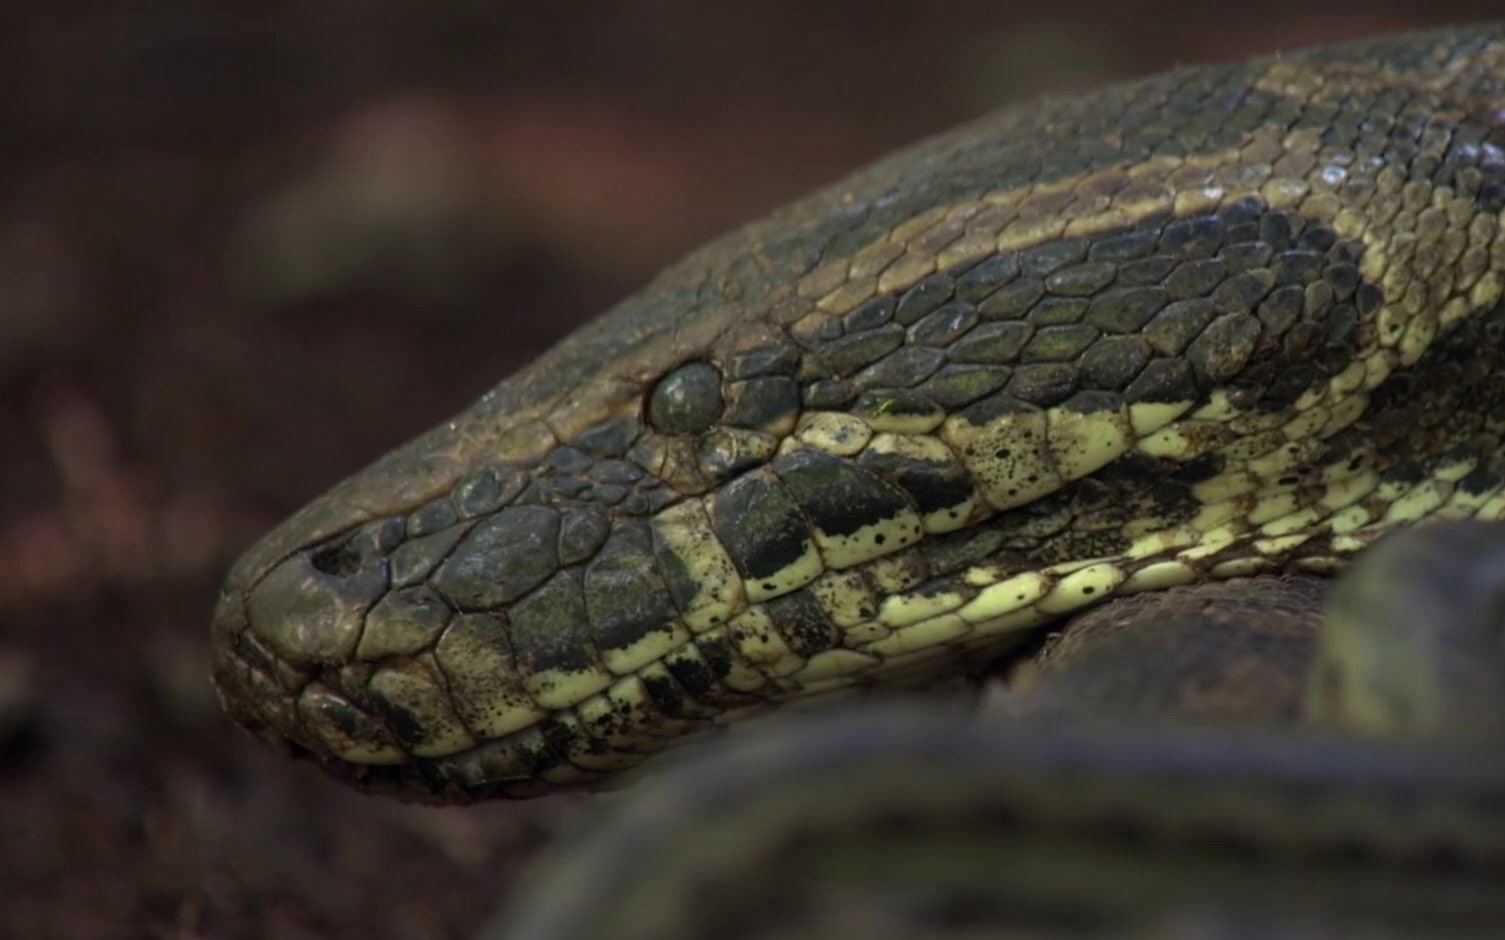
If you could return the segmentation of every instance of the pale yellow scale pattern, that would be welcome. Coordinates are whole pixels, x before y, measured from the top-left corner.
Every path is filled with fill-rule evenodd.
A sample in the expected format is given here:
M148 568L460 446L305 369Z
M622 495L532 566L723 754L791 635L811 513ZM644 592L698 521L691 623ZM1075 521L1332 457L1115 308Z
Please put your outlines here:
M726 620L747 605L747 596L734 564L715 536L703 502L699 500L687 500L663 511L653 521L654 536L685 563L698 589L692 603L681 610L684 625L697 635Z

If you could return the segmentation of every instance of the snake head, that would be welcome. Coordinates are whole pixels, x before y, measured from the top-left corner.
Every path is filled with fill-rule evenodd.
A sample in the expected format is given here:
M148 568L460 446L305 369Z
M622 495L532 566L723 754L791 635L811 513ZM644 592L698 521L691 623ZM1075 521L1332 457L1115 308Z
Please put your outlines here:
M705 636L747 601L737 573L719 569L702 547L720 538L742 547L756 574L785 564L741 515L749 500L732 500L740 518L715 522L703 499L719 484L770 458L800 408L797 348L766 315L770 292L810 266L811 244L766 243L778 226L765 226L704 250L482 397L469 409L346 480L269 533L237 562L223 587L213 624L214 677L229 715L278 749L316 760L343 779L407 797L450 801L537 792L634 762L654 742L636 740L626 757L596 741L595 754L577 753L582 706L600 722L686 728L751 698L716 687L730 669L725 636Z
M1018 646L1036 626L1117 594L1303 565L1330 570L1386 530L1431 515L1505 515L1505 373L1499 367L1505 324L1505 44L1497 28L1377 40L1164 75L1091 94L1014 107L911 148L700 250L447 422L341 484L255 545L231 572L214 619L214 675L227 710L262 736L364 786L428 800L520 796L605 778L697 730L792 699L923 680Z

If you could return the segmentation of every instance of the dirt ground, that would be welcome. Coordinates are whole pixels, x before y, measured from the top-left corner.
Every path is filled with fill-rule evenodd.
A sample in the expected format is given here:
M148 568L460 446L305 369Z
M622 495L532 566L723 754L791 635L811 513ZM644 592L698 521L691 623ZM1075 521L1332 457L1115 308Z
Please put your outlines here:
M0 934L7 937L342 938L422 940L467 936L505 892L513 873L579 803L562 800L437 811L361 796L267 753L222 718L207 679L207 621L224 569L255 536L337 479L450 413L694 244L904 142L1010 99L1191 61L1232 58L1293 44L1488 16L1494 2L1350 2L1253 4L1214 14L1206 3L1125 4L1062 0L1043 21L1037 4L863 0L713 4L674 2L552 4L264 2L244 7L166 0L13 10L0 43L0 881Z

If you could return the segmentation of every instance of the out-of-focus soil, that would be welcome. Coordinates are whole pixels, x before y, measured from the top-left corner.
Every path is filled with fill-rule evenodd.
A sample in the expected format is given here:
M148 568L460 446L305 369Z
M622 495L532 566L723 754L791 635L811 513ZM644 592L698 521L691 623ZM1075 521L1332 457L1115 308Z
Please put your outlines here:
M1042 21L1038 4L832 0L826 2L498 4L437 2L203 4L169 0L12 10L0 46L0 935L17 937L298 938L465 937L506 893L512 875L575 803L556 801L443 810L405 806L357 794L267 753L222 718L207 679L207 621L223 570L256 535L345 474L449 413L696 243L902 143L1010 99L1192 61L1232 58L1294 44L1486 17L1493 3L1438 0L1426 9L1361 0L1215 7L1186 1L1148 5L1064 0Z

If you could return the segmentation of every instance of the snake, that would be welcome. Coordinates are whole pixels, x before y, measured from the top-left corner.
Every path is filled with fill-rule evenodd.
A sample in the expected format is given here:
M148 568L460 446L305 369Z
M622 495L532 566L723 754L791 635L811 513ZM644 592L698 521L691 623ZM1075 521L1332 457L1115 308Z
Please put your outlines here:
M955 713L902 701L870 703L714 742L565 835L526 875L482 940L692 937L1120 937L1269 938L1500 936L1505 911L1505 748L1500 747L1505 686L1500 680L1505 623L1505 526L1472 522L1417 526L1378 543L1330 590L1313 579L1233 581L1170 590L1141 604L1112 603L1070 623L1042 695L1005 720L958 721ZM1276 663L1262 685L1296 672L1298 682L1213 708L1186 699L1189 688L1228 688L1245 667L1228 647L1250 641ZM1169 629L1202 665L1182 661L1156 675L1133 648L1141 633ZM1092 650L1146 673L1115 689ZM1265 645L1277 637L1298 641L1284 654ZM1292 671L1291 655L1312 661Z
M662 886L648 898L686 897L734 830L759 862L675 911L732 910L780 866L761 847L822 844L831 828L867 833L826 862L875 872L892 856L931 859L897 881L957 884L973 911L983 873L1088 866L1071 853L1096 838L1121 852L1114 897L1145 897L1130 848L1163 836L1182 872L1287 898L1303 885L1363 883L1398 907L1420 898L1422 925L1461 911L1497 915L1505 858L1505 749L1446 742L1496 740L1497 685L1457 679L1501 657L1490 592L1451 576L1500 556L1449 536L1443 564L1410 559L1362 582L1384 599L1325 628L1307 710L1353 726L1339 736L1125 721L1102 728L1044 715L958 730L947 719L861 707L888 690L925 687L1033 653L1043 633L1096 605L1341 572L1402 534L1492 525L1505 515L1505 23L1322 45L1236 64L1192 66L1094 92L1013 106L910 147L698 250L443 423L334 487L249 548L225 579L211 631L214 680L228 714L267 743L363 789L424 802L458 803L608 786L645 769L640 808L604 843L617 868L679 870L679 894ZM640 911L569 869L528 896L565 897L553 909ZM1045 894L1027 924L1042 928L1064 903L1021 875L1002 896ZM1241 877L1252 848L1286 863L1283 876ZM652 777L696 740L717 758ZM1168 652L1144 643L1112 668L1130 674ZM1001 856L956 847L983 833L1006 833ZM824 707L837 715L780 732L781 715ZM1436 638L1453 607L1471 646ZM719 729L745 725L747 748L722 750ZM751 805L733 831L713 811ZM704 936L694 922L643 936ZM1429 611L1388 628L1421 595ZM536 930L507 936L626 936ZM1421 733L1374 741L1373 729Z

